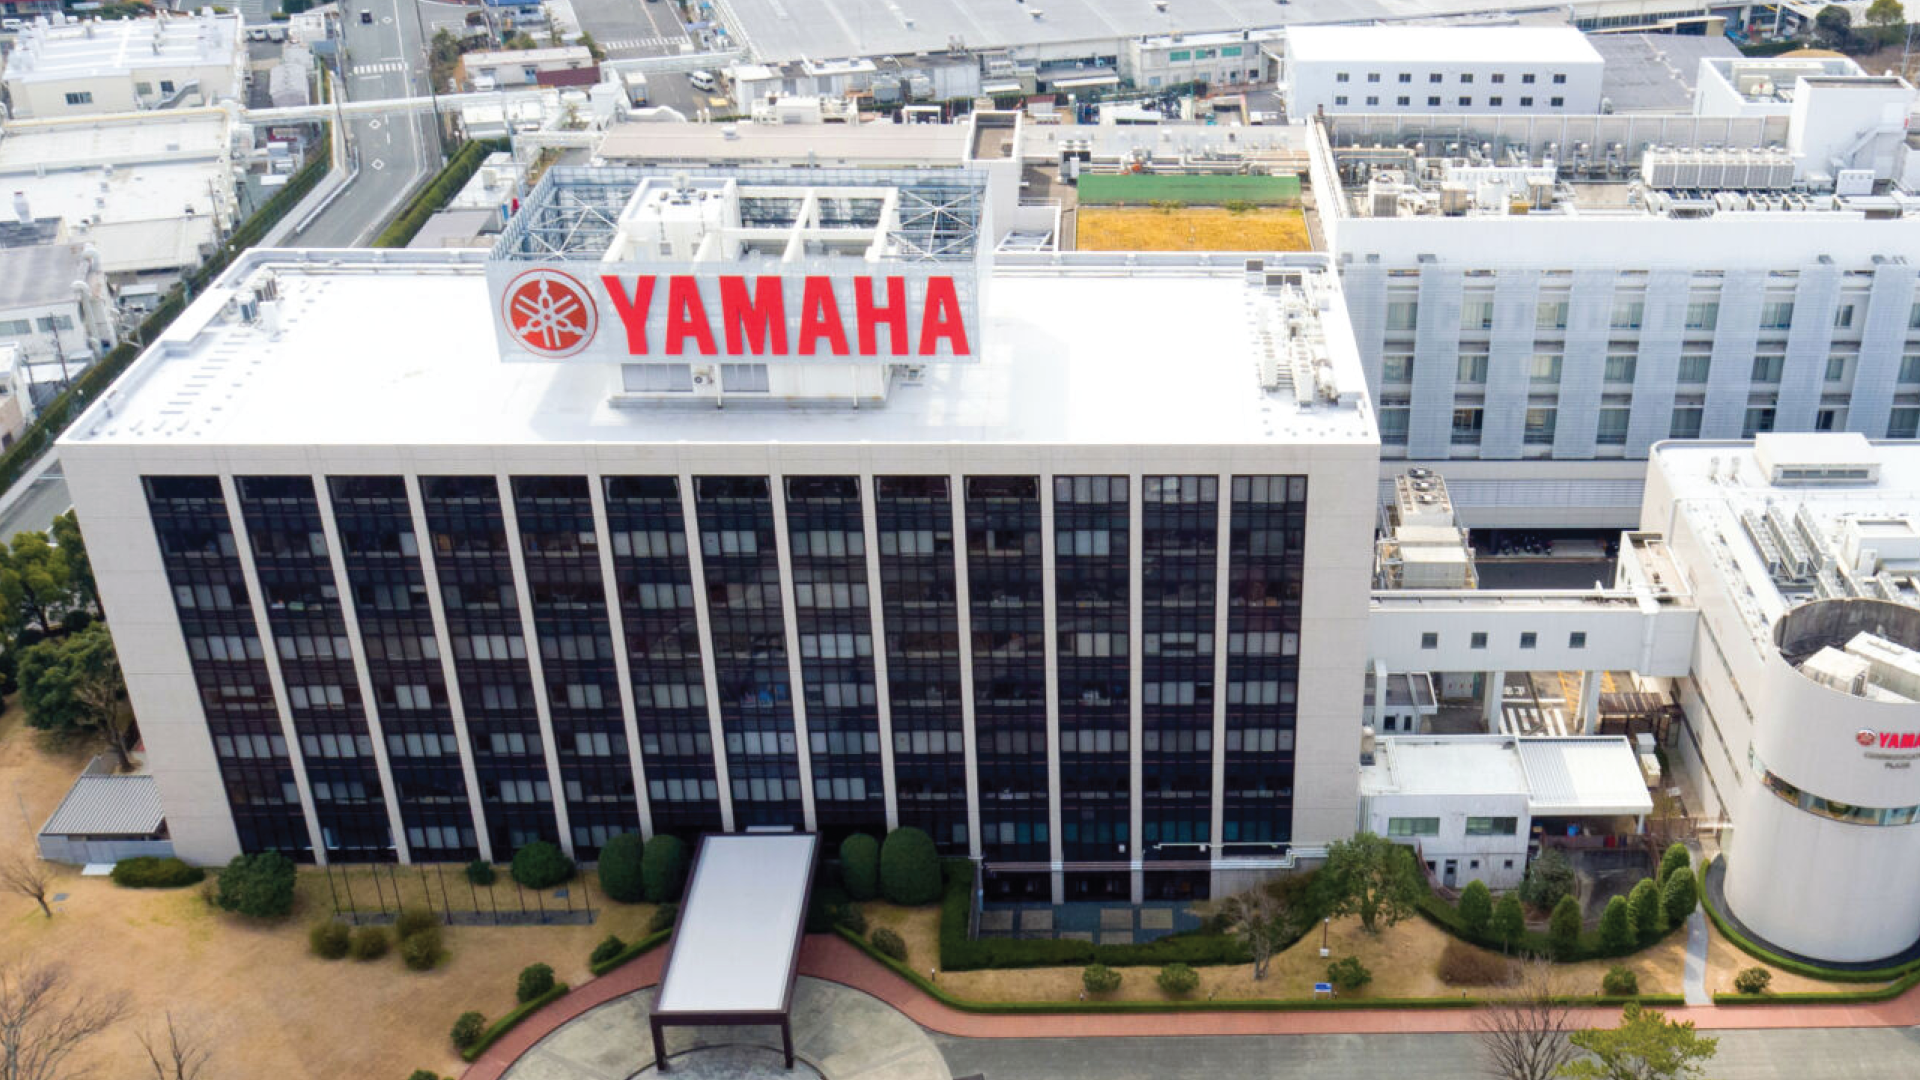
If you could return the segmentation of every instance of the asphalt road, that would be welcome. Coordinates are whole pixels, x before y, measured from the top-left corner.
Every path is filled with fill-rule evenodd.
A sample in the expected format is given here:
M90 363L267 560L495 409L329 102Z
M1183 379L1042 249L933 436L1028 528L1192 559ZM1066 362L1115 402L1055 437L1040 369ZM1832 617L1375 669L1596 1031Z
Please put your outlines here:
M632 57L665 55L679 51L679 44L689 39L677 13L677 6L669 0L572 0L574 13L581 26L614 59Z
M0 541L9 541L17 533L31 531L47 531L54 518L72 507L72 500L59 466L56 464L29 485L19 499L0 516Z
M1421 1080L1488 1080L1472 1035L1367 1035L1192 1038L1033 1039L964 1039L935 1035L935 1040L955 1077L983 1076L985 1080L1326 1080L1417 1077ZM1826 1029L1717 1032L1719 1052L1706 1071L1717 1080L1909 1080L1920 1073L1920 1029Z
M290 237L288 243L305 247L351 247L367 244L392 216L417 182L441 165L430 114L406 113L349 121L350 149L358 155L359 175L307 229ZM417 21L414 0L345 0L342 17L345 58L344 87L348 101L419 96L427 94L425 53L420 30L428 10L443 15L448 5L419 4L422 18ZM361 23L361 11L371 11L373 22Z

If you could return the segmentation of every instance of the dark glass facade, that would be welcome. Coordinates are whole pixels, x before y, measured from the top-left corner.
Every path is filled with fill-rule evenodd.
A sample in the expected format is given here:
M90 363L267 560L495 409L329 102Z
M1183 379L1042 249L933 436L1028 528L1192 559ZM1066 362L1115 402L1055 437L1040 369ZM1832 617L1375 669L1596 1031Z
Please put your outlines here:
M220 480L211 476L155 476L142 481L159 548L241 848L250 852L274 850L305 862L313 860L312 839L303 812L294 771L264 657L264 653Z
M965 716L962 688L951 483L946 476L880 476L875 481L876 530L899 822L925 830L947 855L965 855L968 850L967 785L964 742Z
M1290 842L1304 565L1307 479L1300 476L1235 476L1232 485L1228 586L1227 705L1223 842L1231 843Z
M396 858L385 797L312 478L304 476L240 476L234 479L255 569L324 846L329 859L380 861Z
M405 480L397 476L330 477L329 482L333 515L349 590L409 853L415 861L466 861L478 856L479 848L443 666Z
M559 835L520 607L497 481L491 476L421 477L420 484L463 711L466 719L494 859L505 860L521 845L535 840L558 841Z
M1130 856L1130 625L1129 496L1127 476L1060 476L1053 479L1055 601L1062 855L1067 862L1125 862ZM1068 873L1067 898L1128 895L1127 873Z
M1142 843L1147 861L1206 859L1211 837L1212 746L1215 705L1215 624L1218 569L1218 480L1216 476L1145 476L1142 487ZM1193 887L1183 876L1168 874L1150 879L1149 886L1181 892Z
M786 477L786 520L810 762L818 828L830 846L857 830L881 835L886 824L865 530L859 478L842 476Z
M723 825L715 770L710 719L679 482L675 477L605 477L605 507L648 794L654 829L693 839L703 831L718 831Z
M694 481L704 577L735 826L803 825L804 819L776 537L769 481L763 477L699 477Z
M966 478L967 559L982 853L990 861L1041 862L1050 860L1045 665L1045 619L1039 478L1031 476L978 476Z

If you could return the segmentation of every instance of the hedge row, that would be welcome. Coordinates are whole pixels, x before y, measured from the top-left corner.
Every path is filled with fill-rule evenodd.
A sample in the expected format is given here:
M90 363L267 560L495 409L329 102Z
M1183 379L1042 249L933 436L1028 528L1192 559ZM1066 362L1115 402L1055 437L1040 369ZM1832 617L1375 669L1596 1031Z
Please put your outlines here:
M1099 963L1109 966L1157 966L1178 962L1196 966L1252 962L1245 944L1227 935L1190 932L1139 944L1115 945L1073 940L970 939L967 934L972 892L972 867L966 860L948 860L945 864L945 881L940 924L940 967L947 971L1075 966Z
M1820 1005L1862 1004L1883 1002L1900 996L1920 983L1920 970L1915 970L1884 987L1868 990L1768 993L1761 994L1717 993L1713 996L1716 1005L1814 1004Z
M1429 886L1417 903L1420 914L1449 934L1469 943L1496 951L1512 951L1569 962L1631 956L1663 940L1680 927L1670 927L1658 937L1644 943L1637 941L1626 949L1610 949L1603 944L1597 931L1582 930L1575 953L1565 957L1556 957L1548 935L1537 931L1526 930L1514 942L1507 942L1489 932L1475 931L1464 922L1457 909L1433 893Z
M602 976L660 945L671 937L671 929L653 933L630 944L609 959L589 965L593 976Z
M469 181L489 154L507 150L510 144L506 139L471 140L463 144L452 156L445 167L420 191L412 198L396 218L380 233L371 246L377 248L405 248L431 217L447 205Z
M835 927L835 933L939 1002L961 1011L979 1014L1088 1014L1235 1011L1328 1011L1383 1008L1406 1009L1455 1009L1478 1007L1490 999L1473 997L1306 999L1239 999L1139 1001L1062 1001L984 1002L952 995L910 966L878 952L870 943L843 927ZM1685 1004L1682 995L1664 995L1569 997L1566 1002L1582 1006L1619 1006L1629 1002L1658 1007L1673 1007Z
M1700 896L1708 916L1722 935L1747 954L1774 967L1812 978L1833 982L1878 982L1906 977L1920 978L1920 960L1885 968L1853 970L1831 968L1783 957L1748 939L1714 906L1704 885L1706 876L1703 872ZM1761 995L1761 1001L1785 1001L1791 999L1794 994ZM1845 1000L1842 996L1814 994L1817 999L1835 1001ZM1753 995L1737 995L1751 1000ZM1875 993L1879 991L1865 991L1861 993ZM1722 861L1723 855L1714 861Z
M519 1005L489 1026L474 1044L461 1052L462 1059L469 1062L474 1061L494 1043L528 1016L568 993L569 987L565 982L556 982L549 990L529 1001Z
M241 253L256 243L320 182L328 171L331 125L323 123L316 153L283 187L237 228L225 243L185 279L185 287L176 284L140 325L137 340L152 343L184 309L190 295L200 292ZM143 350L141 346L125 340L79 376L41 410L35 420L0 458L0 492L11 488L30 465L42 455L89 404L101 395Z

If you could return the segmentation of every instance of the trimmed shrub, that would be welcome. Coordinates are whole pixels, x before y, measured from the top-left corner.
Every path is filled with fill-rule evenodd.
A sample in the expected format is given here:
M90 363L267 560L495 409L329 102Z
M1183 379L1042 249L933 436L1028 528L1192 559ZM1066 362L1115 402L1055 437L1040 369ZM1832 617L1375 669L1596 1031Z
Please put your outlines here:
M1557 906L1561 898L1573 893L1576 885L1575 873L1566 856L1556 849L1547 848L1530 864L1520 889L1521 900L1538 909L1549 910Z
M1613 965L1602 977L1602 991L1604 995L1614 997L1636 996L1639 992L1637 976L1634 971L1623 965Z
M1356 992L1372 981L1371 971L1364 966L1357 957L1348 956L1330 963L1327 969L1327 978L1339 991L1351 993Z
M1515 893L1507 893L1496 904L1489 926L1490 933L1509 948L1520 940L1525 931L1525 916L1521 901Z
M871 943L876 950L893 959L904 962L908 957L907 945L898 933L886 927L874 929L870 937Z
M1653 879L1643 879L1634 886L1629 895L1629 907L1636 934L1641 943L1650 943L1665 931L1666 925L1661 906L1659 889Z
M851 905L851 900L837 882L817 880L818 878L830 876L824 864L819 868L809 907L806 916L805 929L807 933L827 933L842 922L846 908Z
M535 963L524 968L519 974L516 989L516 1000L524 1004L532 1001L551 991L556 986L553 969L545 963Z
M1691 869L1682 868L1673 870L1668 876L1662 889L1661 904L1663 913L1669 926L1676 926L1684 922L1692 913L1698 902L1696 885Z
M403 964L410 970L427 971L435 968L444 954L440 928L436 925L415 932L401 940L399 950Z
M185 887L200 883L206 876L205 871L174 857L161 858L149 856L141 856L123 860L115 864L111 874L112 880L121 887L163 889Z
M612 959L625 949L626 943L616 935L609 935L592 950L590 957L590 964L600 964Z
M1756 966L1744 969L1735 976L1734 987L1739 993L1747 995L1757 995L1765 993L1770 985L1772 974L1768 969Z
M1691 868L1691 856L1684 844L1676 842L1669 845L1663 853L1656 876L1656 883L1663 888L1674 870Z
M484 860L476 859L466 865L465 874L470 883L476 886L491 886L495 881L497 876L494 867Z
M395 922L395 934L403 941L424 932L437 932L441 924L441 917L429 909L412 908L402 910Z
M408 1080L442 1080L439 1076L431 1070L421 1069L417 1069L409 1076Z
M1616 895L1609 900L1599 921L1599 931L1602 947L1610 951L1623 952L1633 947L1637 937L1626 898Z
M574 873L574 864L557 845L546 841L534 841L520 847L513 855L510 872L514 880L526 888L542 890L556 886L570 879Z
M1581 913L1578 901L1572 895L1563 895L1555 905L1550 917L1548 934L1550 949L1556 959L1571 959L1578 950L1581 925Z
M854 903L849 902L838 910L835 925L844 927L858 935L866 935L868 928L868 921L862 909Z
M623 903L638 903L645 897L642 869L642 840L636 833L624 833L610 838L601 849L598 862L598 871L601 887L609 899Z
M296 872L293 862L277 852L236 855L218 875L214 901L223 910L260 918L275 918L287 916L293 909Z
M661 833L654 836L647 841L642 853L640 868L645 900L654 903L674 902L679 899L685 884L688 858L685 843L677 836Z
M472 1046L484 1032L487 1026L487 1021L484 1015L477 1011L468 1011L461 1014L454 1023L450 1035L453 1046L459 1050L464 1050Z
M879 872L880 844L871 836L861 832L847 837L840 846L839 853L842 881L849 896L856 901L872 900L879 894Z
M1083 970L1082 981L1084 990L1090 994L1107 994L1118 990L1122 982L1122 973L1105 965L1096 963L1088 966Z
M1172 997L1180 997L1192 993L1199 985L1199 974L1188 964L1175 962L1162 967L1156 976L1156 983L1165 994Z
M1474 946L1456 938L1450 938L1445 945L1437 969L1438 977L1449 986L1468 987L1500 986L1509 984L1513 980L1514 968L1513 961L1506 957Z
M922 830L911 827L901 827L890 832L881 847L879 863L879 882L881 894L890 902L905 906L917 906L933 902L941 897L941 877L938 854L932 839Z
M345 957L350 949L351 930L345 923L329 920L315 925L309 931L309 950L315 955L328 960L337 960Z
M648 927L648 933L654 933L670 929L677 923L678 910L678 904L661 904L653 913L649 920Z
M1493 902L1490 891L1483 881L1476 879L1468 883L1461 895L1457 909L1464 924L1476 933L1484 933L1492 916Z
M389 950L390 940L385 928L376 926L357 927L352 933L349 952L353 959L360 961L372 961L385 956Z

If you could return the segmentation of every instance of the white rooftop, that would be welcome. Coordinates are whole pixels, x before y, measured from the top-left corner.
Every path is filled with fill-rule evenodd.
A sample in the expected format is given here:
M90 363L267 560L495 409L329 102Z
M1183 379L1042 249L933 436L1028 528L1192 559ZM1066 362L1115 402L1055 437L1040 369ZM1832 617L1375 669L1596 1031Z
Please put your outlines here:
M5 68L7 82L47 82L106 77L153 69L176 70L195 67L225 67L236 63L243 48L239 15L207 15L67 22L60 26L37 21L21 32Z
M1468 796L1477 795L1525 795L1530 815L1560 817L1650 813L1651 798L1630 744L1623 737L1520 737L1493 735L1383 737L1376 741L1375 763L1360 769L1361 796L1400 795Z
M789 125L753 124L722 125L687 122L631 122L611 126L596 153L609 162L669 161L673 160L707 162L813 161L817 164L927 162L960 165L964 157L972 127L960 124L823 124Z
M766 1013L784 1011L788 1005L818 842L817 834L708 834L701 841L688 891L674 932L669 959L654 1007L655 1013Z
M1291 60L1316 62L1395 63L1447 62L1453 65L1521 61L1542 67L1602 63L1602 59L1583 33L1570 27L1483 26L1479 27L1387 26L1298 26L1289 30L1287 51Z
M921 385L896 384L883 406L729 401L725 411L679 403L632 408L608 404L620 374L616 365L507 363L499 361L480 252L254 251L209 288L66 435L67 441L98 445L494 445L592 443L993 443L1270 445L1372 442L1378 438L1342 302L1333 294L1319 314L1329 345L1332 373L1348 402L1301 409L1290 390L1262 391L1257 378L1266 295L1245 281L1244 255L1095 255L1002 259L982 289L976 363L929 363ZM240 322L229 301L264 268L275 273L281 312L278 333ZM1335 286L1323 256L1294 257L1321 268L1305 275L1318 290Z
M1529 788L1511 737L1453 736L1449 737L1383 737L1376 739L1375 764L1360 769L1360 795L1525 795Z
M477 51L465 54L461 61L469 67L483 67L513 64L524 65L536 65L568 61L592 62L590 50L583 46L557 46L552 47L518 50Z

